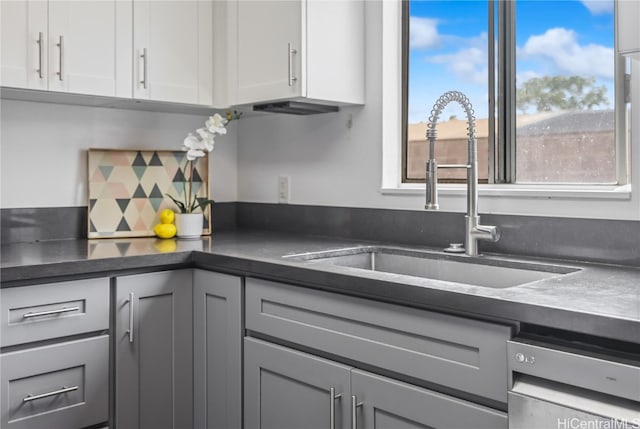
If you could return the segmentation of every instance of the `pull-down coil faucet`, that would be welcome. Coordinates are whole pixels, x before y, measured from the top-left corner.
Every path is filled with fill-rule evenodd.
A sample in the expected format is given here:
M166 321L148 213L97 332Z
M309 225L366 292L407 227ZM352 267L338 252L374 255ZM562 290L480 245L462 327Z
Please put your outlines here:
M500 235L496 226L481 225L477 208L478 195L477 186L477 144L474 111L469 99L462 93L458 91L449 91L440 96L434 105L430 116L426 134L429 144L429 158L426 163L426 210L439 210L437 191L438 181L438 168L462 168L467 170L467 212L466 216L465 253L470 256L478 256L478 240L485 240L498 241ZM467 116L467 164L446 164L438 165L435 155L436 127L439 117L446 106L453 100L462 106Z

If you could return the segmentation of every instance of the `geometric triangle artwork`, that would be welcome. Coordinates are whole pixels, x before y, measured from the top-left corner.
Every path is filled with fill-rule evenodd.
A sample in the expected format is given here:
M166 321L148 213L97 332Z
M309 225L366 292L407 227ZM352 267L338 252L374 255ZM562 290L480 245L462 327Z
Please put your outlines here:
M114 166L99 166L99 170L100 170L106 182L108 180L110 175L113 170Z
M172 181L175 182L185 182L187 181L181 169L178 169Z
M148 165L151 166L163 166L163 164L158 155L158 152L154 152L150 161Z
M147 198L147 196L142 187L139 183L132 197L133 198Z
M117 203L122 213L125 213L126 209L128 206L131 200L129 199L116 199L116 203Z
M151 192L148 196L150 198L164 198L164 196L162 192L160 190L157 184L155 184Z
M116 229L116 231L131 231L131 229L128 224L125 218L123 217L118 225Z
M195 182L201 182L203 181L196 168L195 170L194 168L193 172L193 176L192 181Z
M141 153L142 152L138 152L132 164L132 166L142 166L146 167L147 165Z
M159 222L159 213L165 209L176 209L175 205L166 197L167 193L180 200L184 200L185 187L188 183L187 177L193 174L193 188L190 193L201 202L209 200L209 163L208 154L190 163L186 163L186 152L179 150L132 150L88 149L87 191L87 204L88 208L87 235L89 239L101 238L154 237L153 227ZM207 206L204 213L204 235L211 234L211 207ZM124 243L117 246L121 255L131 252L132 248Z
M160 205L163 203L164 199L163 197L157 198L149 196L149 201L155 212L159 211Z
M138 180L141 180L143 176L147 170L147 166L132 166L132 168Z

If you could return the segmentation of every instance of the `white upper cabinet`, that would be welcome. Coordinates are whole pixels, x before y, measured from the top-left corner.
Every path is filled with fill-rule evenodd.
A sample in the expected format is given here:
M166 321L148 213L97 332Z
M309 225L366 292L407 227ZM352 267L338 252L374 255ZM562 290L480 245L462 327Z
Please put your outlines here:
M618 14L618 51L622 54L631 56L640 59L640 0L617 0Z
M49 68L49 90L55 91L108 96L130 96L131 91L130 54L131 47L126 42L131 39L130 20L130 3L116 0L78 1L66 1L50 0L49 5L49 37L48 46Z
M2 86L10 87L36 89L47 89L47 61L46 50L48 37L47 16L47 2L21 0L23 1L0 1L0 36L1 40L0 55L0 82Z
M299 0L287 1L246 1L240 0L237 4L238 20L237 30L238 102L244 103L302 96L302 44L303 2Z
M364 1L292 0L288 1L268 0L234 0L229 7L229 22L236 22L235 26L229 25L229 60L237 66L234 83L234 73L229 73L229 83L237 89L231 96L233 104L248 104L265 101L289 99L304 99L349 104L364 104Z
M213 63L213 0L149 1L133 0L133 47L133 65L134 75L133 96L137 99L206 105L212 105Z
M131 13L130 4L119 0L67 1L52 0L48 2L21 0L2 2L2 86L91 95L131 97L131 45Z

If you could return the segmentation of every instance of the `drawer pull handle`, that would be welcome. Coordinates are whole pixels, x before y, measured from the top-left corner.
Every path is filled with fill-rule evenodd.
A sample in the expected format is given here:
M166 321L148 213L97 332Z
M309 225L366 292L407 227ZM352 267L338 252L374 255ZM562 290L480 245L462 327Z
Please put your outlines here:
M25 403L36 400L45 398L62 394L77 390L78 390L79 386L68 387L64 386L58 390L37 395L28 395L23 399L23 403Z
M129 342L129 343L133 343L134 339L134 307L133 309L134 303L134 294L132 291L129 295L129 301L128 299L129 307L129 312L128 329L126 332L128 336Z
M60 314L69 312L78 311L81 309L77 306L73 307L66 307L58 309L38 312L33 312L25 313L22 317L26 319L29 318L44 316Z
M352 394L351 398L352 402L351 412L352 410L351 423L351 429L357 429L357 408L361 407L365 404L362 402L358 402L356 396Z
M289 87L293 86L297 79L294 75L294 67L293 54L297 54L297 50L293 48L291 43L288 43L288 85Z
M335 429L335 400L342 398L342 394L336 394L335 392L335 388L331 387L330 390L330 429Z
M147 88L148 76L148 59L147 48L143 48L143 53L139 55L142 60L142 67L143 71L141 80L139 80L139 82L145 90Z
M59 49L59 71L55 73L59 76L59 80L62 81L64 80L64 38L61 34L59 37L59 42L55 45L60 48Z
M38 38L36 42L38 45L38 68L37 70L39 78L42 79L44 78L43 73L43 32L39 32L38 34Z

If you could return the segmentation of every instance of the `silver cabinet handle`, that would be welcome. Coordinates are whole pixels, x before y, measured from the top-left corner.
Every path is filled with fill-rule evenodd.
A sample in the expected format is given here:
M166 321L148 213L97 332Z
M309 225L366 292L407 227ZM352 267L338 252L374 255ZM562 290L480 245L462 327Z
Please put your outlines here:
M59 47L59 70L56 74L59 76L59 80L62 81L64 80L64 64L63 66L64 60L64 38L61 34L59 37L59 41L60 42L55 45Z
M147 73L148 59L147 48L143 48L143 53L139 56L142 60L142 78L139 82L143 87L145 90L147 87L147 79L148 71Z
M129 341L129 343L133 343L134 339L134 294L132 291L129 295L129 301L128 299L129 307L129 327L127 331L126 331L128 335Z
M352 404L351 409L352 414L351 417L351 429L357 429L357 408L361 407L363 406L363 402L358 402L356 396L352 394L351 399Z
M37 70L39 78L42 79L44 78L43 71L43 32L39 32L38 34L38 38L36 42L38 45L38 68Z
M81 309L77 306L73 307L65 307L58 309L51 310L38 312L33 312L25 313L22 317L26 319L29 318L44 316L52 315L70 312L77 311Z
M330 390L330 429L335 429L335 400L342 398L342 394L335 394L335 388L331 387Z
M23 403L26 403L32 401L49 397L54 396L73 391L78 390L78 386L69 387L63 386L61 389L37 395L32 395L30 394L23 398Z
M293 63L293 55L297 53L297 50L293 48L291 43L288 43L288 84L291 88L294 84L297 79L298 78L294 76Z

